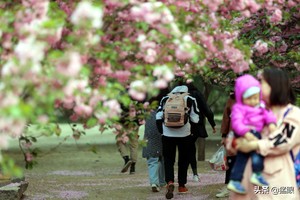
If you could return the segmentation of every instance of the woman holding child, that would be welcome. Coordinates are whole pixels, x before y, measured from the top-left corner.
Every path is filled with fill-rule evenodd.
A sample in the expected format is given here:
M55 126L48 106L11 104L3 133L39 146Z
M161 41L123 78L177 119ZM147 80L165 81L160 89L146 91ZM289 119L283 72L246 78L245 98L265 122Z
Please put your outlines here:
M251 184L250 177L252 173L251 164L251 159L248 160L243 176L243 180L242 183L246 190L246 194L240 194L233 192L230 195L230 199L235 200L243 199L260 200L280 200L284 199L295 200L299 200L300 197L295 178L294 164L291 155L292 152L295 157L300 149L300 109L292 104L295 100L294 92L293 94L288 76L282 70L276 69L265 69L258 77L261 83L262 98L265 102L267 106L274 114L277 120L277 125L274 131L270 132L266 127L262 132L262 139L258 140L248 141L244 138L237 139L237 148L238 150L246 153L256 151L260 154L265 157L264 164L263 175L269 185L265 187L257 186Z

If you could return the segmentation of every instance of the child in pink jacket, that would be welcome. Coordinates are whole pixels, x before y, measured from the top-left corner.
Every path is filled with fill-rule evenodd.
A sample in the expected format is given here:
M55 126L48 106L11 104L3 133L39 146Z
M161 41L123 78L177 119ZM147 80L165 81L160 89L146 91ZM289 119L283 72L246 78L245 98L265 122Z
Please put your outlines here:
M261 100L261 89L259 81L252 76L247 74L240 77L236 80L235 91L236 103L233 105L231 119L232 129L234 132L236 137L245 137L249 141L261 139L261 134L262 129L267 125L271 132L276 128L276 118L272 112L266 109L264 105ZM264 157L259 154L255 151L249 153L245 153L238 151L235 164L233 167L228 186L227 186L229 190L242 194L246 193L245 189L241 183L246 164L250 157L252 161L252 168L253 172L250 181L254 184L260 186L267 186L268 184L262 175L263 167Z
M262 91L262 98L270 110L272 110L277 119L276 131L270 132L266 127L262 132L262 140L247 141L244 137L236 139L236 146L239 151L246 152L256 151L265 157L263 175L269 184L269 186L262 187L254 185L249 181L252 174L251 159L248 160L243 176L242 184L246 188L247 192L246 194L239 194L231 191L229 199L234 200L300 200L300 195L296 181L294 163L291 157L291 153L295 157L300 151L300 108L292 104L296 102L296 99L289 78L288 74L279 69L271 68L265 68L259 77Z

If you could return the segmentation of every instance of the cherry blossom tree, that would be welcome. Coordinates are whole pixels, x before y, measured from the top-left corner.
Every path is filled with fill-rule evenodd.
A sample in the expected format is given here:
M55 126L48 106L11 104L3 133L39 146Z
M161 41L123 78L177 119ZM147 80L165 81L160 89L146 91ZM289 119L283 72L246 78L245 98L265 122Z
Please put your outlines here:
M100 124L100 132L106 128L114 128L114 132L121 140L126 140L129 133L118 123L123 107L135 106L135 110L128 120L137 119L140 124L131 123L135 126L142 124L147 111L155 106L146 102L149 98L158 94L159 90L167 87L176 75L190 80L197 75L202 77L205 82L226 86L241 72L252 73L258 69L273 65L287 70L291 73L295 86L299 85L299 9L300 0L197 0L190 1L174 0L149 1L139 0L67 1L63 0L19 0L15 1L0 1L0 27L1 49L0 72L1 77L0 88L0 150L7 147L7 137L19 138L28 167L33 163L32 156L37 154L30 147L36 139L25 134L28 124L37 124L46 135L55 134L59 135L61 131L57 123L57 114L59 110L69 115L71 121L83 123L87 129ZM72 128L74 137L78 139L81 133Z

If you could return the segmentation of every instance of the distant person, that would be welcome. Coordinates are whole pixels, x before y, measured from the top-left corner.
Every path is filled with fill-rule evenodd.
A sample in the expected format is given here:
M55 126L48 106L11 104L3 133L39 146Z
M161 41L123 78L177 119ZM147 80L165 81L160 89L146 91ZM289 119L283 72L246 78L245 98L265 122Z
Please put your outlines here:
M215 129L216 124L214 120L214 115L213 113L207 104L207 103L202 93L195 87L193 83L188 83L187 85L189 94L196 99L198 108L200 112L199 115L199 121L200 122L196 123L191 122L191 128L192 142L190 150L190 164L192 169L193 175L193 179L196 183L200 181L198 174L197 166L196 151L196 142L199 137L204 138L208 137L208 136L205 125L205 117L207 118L213 130L213 133L216 133L216 127Z
M239 194L234 192L230 193L230 200L237 200L253 199L258 200L299 200L300 197L296 181L294 165L291 154L292 155L296 156L300 150L300 108L292 104L295 102L295 96L292 90L288 75L283 71L279 69L271 69L265 68L258 78L260 80L262 92L262 98L265 102L268 109L272 110L277 119L277 126L275 131L271 132L267 129L264 129L262 133L263 138L259 140L248 141L243 138L238 138L236 141L238 150L247 153L254 151L256 151L265 157L263 175L266 180L269 184L269 186L264 188L255 186L250 182L250 177L252 174L251 162L248 161L243 175L243 184L247 192L246 194Z
M153 192L159 192L161 187L166 186L165 177L164 164L162 150L162 144L161 133L157 130L156 123L156 112L152 111L149 116L146 120L145 124L144 139L147 143L145 147L143 147L142 156L147 159L148 173L150 185Z
M231 127L231 113L232 107L235 102L235 96L233 90L231 93L230 91L229 97L224 108L223 113L222 121L220 130L222 139L220 143L226 147L226 137L227 139L229 133L232 132L233 134ZM227 151L226 154L226 163L228 167L225 173L225 182L224 182L226 186L222 188L220 192L216 194L217 199L218 198L222 198L227 197L229 196L229 192L227 188L227 185L229 182L231 172L236 159L236 153L234 152Z
M261 132L266 126L270 132L274 131L276 128L276 118L272 111L266 109L264 102L262 102L261 97L261 87L259 81L251 75L247 74L236 79L235 86L235 97L236 101L232 108L231 121L231 125L236 137L244 137L249 141L261 139ZM264 167L263 163L264 157L255 151L249 153L245 153L238 151L236 157L236 161L233 167L232 171L228 185L228 189L241 194L245 194L246 190L241 183L243 177L244 169L245 165L241 163L246 163L250 157L252 162L252 167L253 173L250 179L250 183L260 186L268 186L268 183L265 179L262 174Z
M145 121L144 138L145 142L146 140L146 145L147 146L143 147L142 154L143 158L147 158L148 173L150 185L153 192L159 192L161 188L162 187L166 185L165 179L164 162L162 150L162 136L160 132L158 130L156 124L156 111L152 110L150 113L150 116L147 117ZM149 100L150 105L155 101L160 101L162 97L166 95L168 91L168 89L163 89L165 90L161 90L159 95Z
M195 98L187 94L188 90L187 86L178 86L173 89L169 95L163 97L158 108L156 116L157 126L158 130L163 134L162 138L163 148L163 152L165 172L165 179L167 183L167 187L166 198L169 199L173 198L174 184L175 181L174 176L174 167L176 156L176 151L178 146L178 181L179 185L178 190L179 193L186 193L188 190L185 185L187 182L187 171L189 163L189 158L191 139L190 121L197 123L199 120L199 112ZM167 114L166 108L170 100L172 103L176 96L182 96L184 95L183 99L186 106L186 117L184 121L185 123L182 127L169 127L169 122L175 121L178 119L178 115L174 114L174 116L163 116ZM174 123L174 126L178 125L180 123ZM164 120L168 120L167 122Z
M139 123L136 117L136 112L135 108L133 104L131 104L128 109L123 106L123 112L121 116L121 123L123 123L124 132L125 131L126 131L128 135L129 141L127 142L122 141L124 140L117 140L116 144L119 152L124 160L124 165L121 170L121 174L127 172L130 167L130 174L135 174L135 168L138 156L138 148L139 144L138 139L139 141L139 136L138 131L139 133L139 127L138 125ZM135 124L134 126L129 124L130 123L126 124L126 120L128 120Z

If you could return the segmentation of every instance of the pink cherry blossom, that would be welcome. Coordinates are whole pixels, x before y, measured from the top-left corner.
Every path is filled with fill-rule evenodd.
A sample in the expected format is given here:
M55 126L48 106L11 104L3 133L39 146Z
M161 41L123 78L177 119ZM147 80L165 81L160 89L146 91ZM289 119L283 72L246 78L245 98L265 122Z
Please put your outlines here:
M183 46L181 49L180 47L175 50L175 55L178 60L187 60L192 58L194 54L192 52L184 51L184 50Z
M115 72L113 76L115 78L121 83L126 83L129 79L130 75L131 77L131 72L123 70L119 70L115 71Z
M71 52L70 51L69 56L67 61L61 61L61 62L57 64L57 71L62 74L69 77L73 77L77 75L80 71L82 66L82 63L81 58L79 53L75 52Z
M63 107L67 109L73 109L74 105L75 107L75 102L74 98L70 97L66 98L63 100Z
M15 49L15 53L18 58L19 59L21 64L23 65L31 61L35 63L35 62L39 62L44 59L44 54L45 44L41 42L37 41L35 37L31 36L23 40L20 40L18 44L16 45Z
M213 12L217 11L219 7L223 2L223 0L203 0L203 4L204 4Z
M162 66L156 66L153 71L153 76L157 77L159 79L163 79L168 82L172 81L174 79L174 75L169 67L165 65L160 65Z
M291 8L297 5L297 3L296 2L292 0L288 0L288 4L287 4L289 8Z
M278 51L282 53L282 52L286 52L288 47L288 45L283 41L279 48L278 47Z
M90 116L91 116L91 115L93 111L92 107L89 106L84 104L78 104L80 105L76 105L74 108L74 111L78 116L86 118Z
M268 47L267 43L263 42L262 40L258 40L258 42L257 40L253 48L261 55L267 52L268 52Z
M139 101L143 101L146 97L146 93L144 92L140 92L136 90L132 89L129 90L129 95L134 99Z
M110 118L118 116L121 112L122 110L120 105L118 101L114 99L110 100L104 101L103 106L109 110L109 113L107 113L108 117L110 117ZM98 119L100 116L102 115L98 115Z
M168 82L164 79L159 79L154 82L154 87L161 89L167 88L168 86Z
M68 97L72 96L75 90L82 91L87 87L88 83L88 81L87 80L79 79L75 79L73 80L69 80L66 84L66 85L63 89L64 94Z
M78 121L79 117L78 115L74 113L74 115L73 113L70 117L70 120L74 122Z
M82 25L86 24L87 20L90 20L91 24L93 28L101 28L103 23L102 21L103 13L102 9L95 7L89 2L87 1L81 1L77 6L74 12L72 13L71 18L71 22L76 25Z
M282 21L282 11L278 9L276 9L273 13L271 17L270 16L270 21L273 23L280 23L278 22Z
M144 58L145 62L150 63L154 63L156 59L157 55L156 51L154 49L150 48L149 47L146 51L146 55L145 53Z

